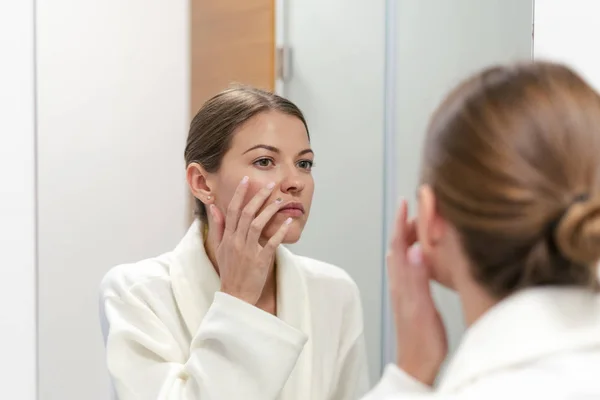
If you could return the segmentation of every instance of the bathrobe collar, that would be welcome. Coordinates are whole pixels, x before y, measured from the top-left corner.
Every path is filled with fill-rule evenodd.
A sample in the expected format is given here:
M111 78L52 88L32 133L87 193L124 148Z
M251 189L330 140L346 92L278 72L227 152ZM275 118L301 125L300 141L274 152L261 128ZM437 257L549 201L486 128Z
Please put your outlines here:
M600 347L600 296L582 288L536 288L521 291L494 306L468 329L456 353L443 376L440 385L440 390L448 392L456 391L482 377L497 371L519 366L537 359L559 353Z
M201 322L211 305L215 293L220 290L220 279L206 253L203 238L203 224L196 220L173 252L170 272L174 296L183 319L192 338L198 330ZM277 316L289 325L305 333L310 338L305 346L293 372L284 389L286 393L297 393L290 398L310 398L310 365L312 361L311 322L305 277L299 264L299 259L285 247L279 246L276 252L277 272Z

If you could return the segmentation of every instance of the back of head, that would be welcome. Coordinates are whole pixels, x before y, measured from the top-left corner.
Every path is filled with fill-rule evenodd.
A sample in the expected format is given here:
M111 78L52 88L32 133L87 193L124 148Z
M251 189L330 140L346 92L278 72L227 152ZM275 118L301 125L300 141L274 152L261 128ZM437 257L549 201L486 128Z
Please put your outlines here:
M503 297L522 288L546 285L576 285L597 287L596 265L600 258L600 97L584 80L567 67L549 63L532 63L512 66L490 68L469 79L453 91L435 113L430 124L423 159L422 181L431 186L436 196L438 211L458 230L465 251L471 263L473 276L493 295Z

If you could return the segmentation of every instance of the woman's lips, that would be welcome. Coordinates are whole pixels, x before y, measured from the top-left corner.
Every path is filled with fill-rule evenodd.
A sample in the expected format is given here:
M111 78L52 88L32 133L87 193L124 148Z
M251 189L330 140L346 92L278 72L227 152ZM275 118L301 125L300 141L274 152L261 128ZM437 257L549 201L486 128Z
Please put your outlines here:
M304 213L301 209L297 208L282 208L284 209L280 209L278 213L286 215L290 217L301 217Z
M299 202L290 202L285 204L280 208L279 213L283 214L289 217L300 217L304 215L304 206Z

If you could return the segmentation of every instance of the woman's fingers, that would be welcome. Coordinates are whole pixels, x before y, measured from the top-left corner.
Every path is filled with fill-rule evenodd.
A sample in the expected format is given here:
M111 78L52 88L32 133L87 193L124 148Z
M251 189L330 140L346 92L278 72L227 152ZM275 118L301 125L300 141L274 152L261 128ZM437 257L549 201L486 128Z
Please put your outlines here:
M225 225L225 219L223 215L219 209L212 203L209 207L208 213L209 217L213 222L211 232L217 240L217 244L221 242L223 236Z
M406 225L405 236L405 240L408 248L418 242L417 227L416 220L417 219L413 218L408 221Z
M285 222L281 226L276 233L272 236L264 247L263 252L266 256L270 257L274 254L276 249L282 242L285 237L286 233L287 233L292 222L292 218L287 218Z
M388 274L390 279L390 283L396 286L400 284L401 276L404 272L407 262L406 255L408 247L406 238L407 228L407 222L408 208L406 200L402 200L397 215L388 252L387 262L388 264Z
M394 315L396 326L396 342L403 344L399 347L398 364L405 372L426 384L432 383L447 352L447 344L444 327L430 292L428 266L417 243L418 238L415 220L409 220L407 203L403 200L398 213L387 259L390 290L392 296Z
M417 243L408 248L407 254L408 274L406 274L407 284L414 288L419 295L428 295L429 291L429 276L428 271L423 262L421 250Z
M415 219L408 221L408 208L407 203L404 199L400 206L397 216L387 259L388 274L391 292L408 292L414 290L414 286L410 282L412 278L411 275L412 271L410 270L411 264L408 254L409 249L417 242L417 235Z
M247 237L247 242L251 245L257 244L261 236L262 232L264 228L267 224L280 209L281 205L281 199L277 199L276 201L268 205L250 224Z
M248 202L241 212L236 232L245 243L250 226L259 210L272 193L275 183L272 182L257 192L253 198Z
M247 191L249 178L245 176L237 187L235 192L229 204L225 221L225 227L224 229L226 233L231 234L236 230L239 218L240 218L240 210Z
M392 235L391 246L393 251L403 255L405 255L407 250L406 239L407 222L408 212L408 206L406 200L402 200L401 204L399 208L394 226L394 231Z

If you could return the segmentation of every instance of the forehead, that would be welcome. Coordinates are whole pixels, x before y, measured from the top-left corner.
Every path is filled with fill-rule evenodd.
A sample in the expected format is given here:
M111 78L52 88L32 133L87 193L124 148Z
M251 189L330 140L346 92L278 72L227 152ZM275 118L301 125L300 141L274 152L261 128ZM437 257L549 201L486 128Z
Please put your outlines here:
M300 146L303 149L310 147L310 144L307 131L303 123L299 118L277 111L272 111L261 113L253 117L237 129L232 140L231 149L240 148L246 149L259 144L270 145L278 148L285 152L286 148L296 152Z

